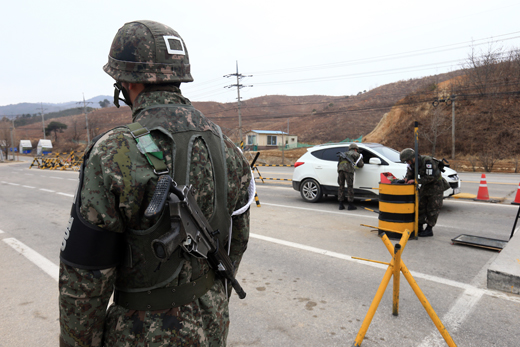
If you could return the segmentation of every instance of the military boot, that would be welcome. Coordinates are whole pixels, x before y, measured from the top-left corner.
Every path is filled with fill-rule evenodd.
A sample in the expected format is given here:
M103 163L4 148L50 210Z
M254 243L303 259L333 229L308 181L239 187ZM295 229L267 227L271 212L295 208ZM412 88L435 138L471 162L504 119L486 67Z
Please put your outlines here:
M351 203L349 203L348 206L348 210L355 210L358 208L355 206Z
M339 210L344 210L345 208L342 200L341 202L340 200L339 205Z
M418 236L421 237L429 237L433 236L432 226L428 225L427 226L422 232L420 231L419 230Z

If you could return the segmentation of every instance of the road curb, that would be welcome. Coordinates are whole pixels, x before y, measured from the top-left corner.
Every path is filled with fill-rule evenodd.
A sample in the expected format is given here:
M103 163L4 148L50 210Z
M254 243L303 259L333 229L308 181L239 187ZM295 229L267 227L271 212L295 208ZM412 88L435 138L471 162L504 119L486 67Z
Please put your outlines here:
M520 260L518 254L518 250L520 247L520 237L514 235L490 266L487 271L487 288L494 289L513 294L520 295Z

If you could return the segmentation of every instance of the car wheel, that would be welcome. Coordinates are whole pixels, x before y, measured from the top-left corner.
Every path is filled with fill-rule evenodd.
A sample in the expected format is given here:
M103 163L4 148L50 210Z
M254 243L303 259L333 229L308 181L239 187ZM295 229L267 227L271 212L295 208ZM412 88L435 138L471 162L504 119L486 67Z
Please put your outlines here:
M322 195L322 190L320 185L313 179L307 179L302 182L300 189L301 195L304 200L308 202L314 203L319 201L321 199Z

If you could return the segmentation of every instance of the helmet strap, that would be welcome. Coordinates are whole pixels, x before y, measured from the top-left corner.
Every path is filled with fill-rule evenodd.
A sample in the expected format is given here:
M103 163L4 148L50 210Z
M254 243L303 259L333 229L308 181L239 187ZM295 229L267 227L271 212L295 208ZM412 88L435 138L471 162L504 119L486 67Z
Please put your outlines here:
M114 83L114 104L118 109L120 107L119 100L123 101L125 103L131 108L133 106L131 101L127 90L122 86L121 82L117 81L119 82ZM119 97L121 92L123 93L123 99Z

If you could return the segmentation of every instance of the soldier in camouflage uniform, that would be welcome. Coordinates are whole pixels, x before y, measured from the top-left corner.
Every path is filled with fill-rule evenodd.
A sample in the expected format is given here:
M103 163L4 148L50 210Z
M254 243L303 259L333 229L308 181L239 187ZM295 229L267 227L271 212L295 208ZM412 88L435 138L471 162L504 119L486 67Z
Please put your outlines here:
M354 197L354 187L353 189L354 179L355 167L363 167L363 162L362 155L358 153L359 149L355 143L352 143L349 147L349 151L345 152L339 159L337 171L338 171L338 181L339 187L338 192L339 210L345 209L344 204L344 195L345 181L347 185L347 190L348 210L354 210L358 208L353 205Z
M419 225L418 236L423 237L433 236L433 232L432 228L436 225L437 219L443 204L443 193L445 189L442 175L436 160L428 156L418 155L418 171L419 175L418 182L421 185L419 189ZM406 177L407 183L413 183L415 178L414 172L415 170L415 150L407 148L400 153L401 162L406 162L408 166ZM426 228L422 225L427 224Z
M237 269L248 242L249 232L249 210L254 182L249 165L239 149L222 134L219 127L207 119L180 93L180 82L193 82L185 45L180 36L168 26L153 21L137 21L124 24L115 37L104 70L117 81L115 104L121 90L132 110L132 119L151 133L151 146L142 145L145 139L129 126L112 129L87 148L75 204L77 215L73 213L62 246L59 283L60 346L225 346L229 325L228 302L231 289L226 290L222 280L215 277L206 260L193 257L178 248L166 263L150 257L150 236L161 228L161 216L147 218L144 214L157 185L158 175L167 172L179 183L193 185L197 203L212 226L226 225L219 230L229 241L225 247ZM71 243L72 237L83 237L82 247L74 247ZM167 165L160 173L151 163L158 161ZM75 253L82 253L85 260L75 260ZM106 310L113 293L115 302ZM76 227L77 220L83 220L82 227ZM159 298L166 298L166 302L156 302ZM169 217L165 224L169 230ZM154 304L147 304L148 297Z

